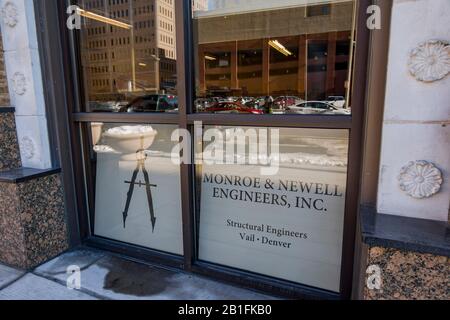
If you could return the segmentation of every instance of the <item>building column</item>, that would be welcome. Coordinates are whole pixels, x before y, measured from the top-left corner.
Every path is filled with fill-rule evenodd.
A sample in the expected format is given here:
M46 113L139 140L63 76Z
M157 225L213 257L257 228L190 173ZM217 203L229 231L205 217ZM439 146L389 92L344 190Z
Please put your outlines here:
M21 0L12 1L0 0L0 8L3 13L1 24L1 29L3 40L5 64L11 102L11 106L15 108L17 131L22 163L24 167L40 169L46 169L51 167L51 161L42 77L40 58L38 49L36 24L33 5L33 1Z
M262 79L262 92L265 96L270 94L270 52L269 39L263 39L263 44L262 46L263 50L263 54Z
M32 269L67 250L69 246L62 178L59 169L49 169L52 165L51 160L41 66L36 30L34 3L30 0L0 0L0 9L2 13L1 26L3 49L8 87L1 77L2 104L8 102L5 92L9 91L11 107L0 107L0 253L0 263L26 270Z
M231 88L232 90L237 89L239 88L238 73L238 44L236 40L230 48L231 54Z
M307 61L308 57L307 50L307 39L306 35L299 36L298 49L299 47L298 56L298 79L297 92L299 93L300 97L306 99L307 95Z
M200 45L198 51L199 61L198 59L199 76L198 74L199 88L200 94L206 94L206 65L204 48Z
M331 95L335 94L335 75L336 53L336 46L337 32L330 32L328 36L328 40L327 61L327 68L326 87L326 91L327 95Z
M436 220L448 222L449 218L450 188L449 184L450 178L450 124L449 110L450 92L450 76L442 77L425 64L414 70L407 65L413 62L419 64L423 63L413 52L417 52L426 55L433 49L437 50L441 45L435 41L437 35L449 34L447 15L443 15L444 9L450 12L450 7L447 0L423 0L404 3L395 2L392 11L389 52L387 71L385 104L380 166L380 172L377 205L379 213L409 216L415 218ZM420 12L423 20L418 25L416 12ZM431 76L427 81L423 81L422 75ZM412 181L410 177L416 175L417 179Z

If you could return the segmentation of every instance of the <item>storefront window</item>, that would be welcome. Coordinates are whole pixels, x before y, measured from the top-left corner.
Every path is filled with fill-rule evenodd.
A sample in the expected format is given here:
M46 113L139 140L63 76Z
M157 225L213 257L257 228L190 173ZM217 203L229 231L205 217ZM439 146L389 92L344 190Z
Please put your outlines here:
M80 32L81 60L84 75L85 101L84 111L91 112L108 112L131 113L139 112L154 113L178 112L176 65L175 12L173 1L161 1L155 2L143 0L126 1L96 0L82 0L78 2L83 25Z
M94 235L106 238L179 255L183 254L181 206L180 167L172 162L171 152L175 144L171 142L171 133L178 127L170 125L124 124L98 123L90 123L93 147L90 165L95 189L94 206L95 216L93 228Z
M217 1L209 1L209 5L194 11L194 19L196 42L196 95L195 108L197 112L212 113L318 115L351 115L351 86L354 27L354 1L323 1L319 0L309 1L273 1L261 0L239 1Z
M212 267L217 273L247 274L245 281L256 286L257 279L273 287L290 286L294 290L323 289L329 297L348 293L349 262L351 258L352 225L344 224L344 220L352 222L356 202L349 196L356 188L352 174L359 170L358 163L348 163L349 158L355 159L360 113L351 111L362 107L361 101L352 102L353 77L354 69L355 33L355 1L295 0L195 0L191 1L105 0L79 0L82 26L72 44L80 59L73 59L79 71L76 80L81 80L79 102L72 111L74 125L81 129L80 141L74 138L75 154L84 173L84 181L77 181L77 188L86 187L80 219L83 233L96 244L123 249L138 257L145 255L201 273ZM177 91L177 71L186 70ZM176 39L175 34L184 34L185 39ZM191 56L194 73L191 78Z
M346 188L349 132L345 130L263 128L241 128L205 127L206 131L213 129L218 130L224 142L223 147L215 141L204 145L203 151L210 149L213 143L215 154L226 154L226 145L236 139L236 144L245 146L234 156L244 164L207 164L210 155L203 153L204 162L197 173L197 192L200 197L198 201L200 209L198 251L200 260L225 266L232 267L336 292L340 290L340 281ZM274 129L278 131L279 141L272 141L265 155L251 151L251 139L258 137L256 143L261 145ZM277 165L269 176L263 171L268 165L262 160L271 158L273 154L279 154ZM227 135L239 129L239 135L232 137ZM252 165L252 160L259 164Z

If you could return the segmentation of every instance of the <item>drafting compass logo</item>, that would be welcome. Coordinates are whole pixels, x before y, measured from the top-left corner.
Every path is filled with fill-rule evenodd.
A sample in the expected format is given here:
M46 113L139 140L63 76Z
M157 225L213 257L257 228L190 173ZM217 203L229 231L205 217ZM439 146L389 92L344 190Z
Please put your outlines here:
M126 229L126 222L135 186L141 187L145 187L147 198L150 215L152 226L152 231L154 231L156 222L156 218L154 210L152 192L151 187L156 188L158 185L151 184L148 172L146 169L145 164L147 157L144 150L139 150L137 153L138 157L136 169L134 171L132 176L131 181L125 181L126 184L129 184L129 190L127 194L126 206L123 212L123 224ZM136 182L138 174L142 171L144 178L144 183L140 180Z
M131 203L136 186L140 188L145 187L145 188L152 227L152 231L154 231L156 223L156 218L154 208L154 204L152 192L152 188L156 188L157 186L151 183L148 171L147 172L146 165L147 155L146 151L153 143L157 133L151 126L137 126L127 126L117 127L107 130L104 134L110 146L115 150L123 154L122 159L124 161L136 161L136 167L132 175L131 180L123 182L129 185L125 208L123 212L123 225L125 229ZM137 180L139 172L142 172L145 181Z

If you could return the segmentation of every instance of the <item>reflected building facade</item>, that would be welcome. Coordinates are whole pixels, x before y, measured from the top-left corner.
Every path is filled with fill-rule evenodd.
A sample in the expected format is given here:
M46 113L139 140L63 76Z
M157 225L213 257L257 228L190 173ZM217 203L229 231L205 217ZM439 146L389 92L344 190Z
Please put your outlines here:
M102 0L81 0L79 6L85 10L127 24L129 28L122 27L91 19L83 19L83 26L81 30L82 61L84 70L84 86L89 94L88 101L127 100L131 97L149 93L176 93L176 52L175 9L174 0ZM198 0L193 2L193 9L198 10L203 10L207 8L207 0Z
M354 25L354 1L318 4L281 8L273 1L264 2L263 6L271 10L259 10L253 5L242 4L238 7L239 1L217 1L212 2L211 7L218 10L196 13L195 25L198 45L197 62L199 71L197 75L197 97L220 96L271 96L292 95L307 100L323 100L330 96L348 96L351 79L352 41ZM245 12L241 6L249 7Z

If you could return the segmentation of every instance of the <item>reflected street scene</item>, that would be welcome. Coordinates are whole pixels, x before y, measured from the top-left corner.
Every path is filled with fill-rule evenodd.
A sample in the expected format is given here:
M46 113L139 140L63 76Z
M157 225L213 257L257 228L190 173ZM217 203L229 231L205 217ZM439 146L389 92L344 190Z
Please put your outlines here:
M331 1L317 0L279 1L269 0L223 1L211 1L208 10L195 10L194 15L194 27L196 39L196 111L205 113L270 114L332 115L351 115L351 106L350 95L351 91L354 42L354 1Z
M195 0L193 4L194 50L196 77L196 98L193 104L194 111L201 113L230 114L351 115L351 99L353 54L355 46L354 17L355 4L353 0L340 1L308 0L291 1L257 0L243 1ZM175 32L175 6L173 1L82 0L77 2L81 9L82 23L80 38L85 96L85 112L148 113L178 113L176 37Z
M82 24L80 33L81 61L84 75L85 101L85 112L153 112L161 113L178 111L176 63L175 12L174 0L157 0L153 1L141 0L81 0L76 4L81 8ZM194 1L196 8L202 9L201 2Z

